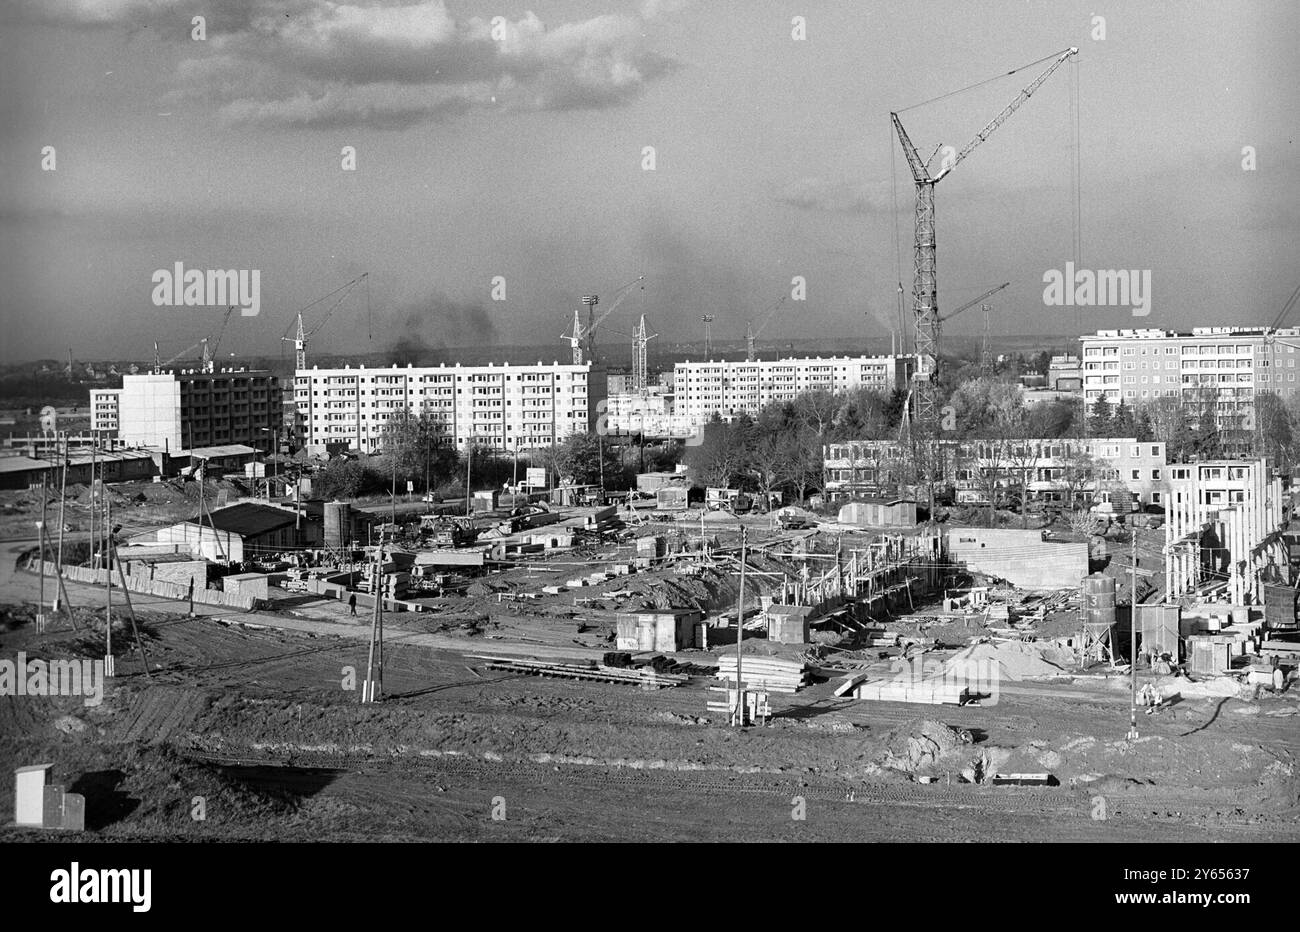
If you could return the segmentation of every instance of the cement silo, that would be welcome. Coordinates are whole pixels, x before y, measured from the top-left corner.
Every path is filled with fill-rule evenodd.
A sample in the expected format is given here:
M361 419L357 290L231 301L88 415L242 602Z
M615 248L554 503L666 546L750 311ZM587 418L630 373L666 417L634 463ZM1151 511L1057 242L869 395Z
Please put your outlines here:
M1083 642L1081 646L1081 658L1085 665L1092 662L1114 662L1114 653L1116 614L1116 582L1114 578L1101 573L1094 573L1082 579Z

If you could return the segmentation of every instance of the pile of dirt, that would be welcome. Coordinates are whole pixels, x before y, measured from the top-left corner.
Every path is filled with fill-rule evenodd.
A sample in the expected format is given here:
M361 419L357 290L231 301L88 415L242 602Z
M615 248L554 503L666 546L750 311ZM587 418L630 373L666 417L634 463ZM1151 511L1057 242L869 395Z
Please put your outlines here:
M914 775L927 774L939 770L958 767L968 755L973 741L972 733L929 719L919 719L908 723L890 733L886 739L882 766Z

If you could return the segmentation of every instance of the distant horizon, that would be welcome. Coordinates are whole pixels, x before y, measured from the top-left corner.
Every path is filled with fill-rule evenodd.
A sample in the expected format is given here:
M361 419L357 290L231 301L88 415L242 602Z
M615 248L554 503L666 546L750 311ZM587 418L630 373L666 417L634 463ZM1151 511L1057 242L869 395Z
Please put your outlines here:
M794 345L795 356L832 357L888 354L888 338L884 338L884 354L872 348L870 344L882 342L882 338L843 338L849 346L831 347L822 337L799 340L773 341L757 348L756 353L760 359L784 358L790 355L789 346ZM495 362L534 366L537 346L528 344L500 344L495 346L436 347L423 350L436 365L453 357L490 358ZM1052 349L1054 344L1078 342L1079 336L1053 335L990 335L991 348L1023 352L1023 346L1043 344L1043 349ZM309 357L308 366L334 367L334 363L358 360L367 365L374 359L391 357L392 352L382 350L358 353L322 352ZM660 344L661 348L648 356L653 369L656 359L683 357L703 350L703 340L696 342ZM85 358L74 355L74 362L80 365L138 365L151 368L152 358L126 357ZM259 364L259 368L276 368L271 364L281 358L277 356L241 356L214 358L217 367ZM5 371L48 364L61 370L68 363L66 357L43 357L2 364ZM981 336L955 334L945 337L945 355L952 344L965 349L979 345ZM715 355L744 354L746 347L742 341L712 342L711 349ZM601 343L604 369L616 370L630 367L630 360L611 360ZM566 347L563 352L541 356L541 364L564 363L572 357ZM164 367L168 370L197 367L199 359L175 360ZM405 366L407 361L397 363L383 362L383 366ZM461 363L465 365L485 365L487 361ZM284 359L291 367L293 358L290 352ZM900 348L899 355L910 355L910 351Z

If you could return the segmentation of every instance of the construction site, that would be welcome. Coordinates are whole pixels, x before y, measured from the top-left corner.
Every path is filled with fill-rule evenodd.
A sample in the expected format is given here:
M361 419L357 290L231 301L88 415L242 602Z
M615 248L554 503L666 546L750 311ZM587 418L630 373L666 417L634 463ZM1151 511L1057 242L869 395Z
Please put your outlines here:
M1099 434L1088 419L1110 405L1106 380L1092 398L1084 349L1060 393L1072 434L1013 433L1029 416L1020 372L998 371L989 323L1003 270L988 268L973 300L939 304L935 189L1080 52L1071 46L994 77L1016 76L1017 95L984 112L967 144L918 151L903 124L934 99L872 117L890 129L913 188L910 306L888 286L889 355L761 360L757 342L774 319L795 327L784 297L746 319L743 359L714 363L714 313L688 314L703 326L705 363L684 353L673 392L653 385L645 307L626 320L633 364L623 392L610 391L594 339L598 326L651 279L643 274L563 315L572 363L498 364L308 365L308 344L349 294L370 303L368 272L296 312L274 349L294 355L291 376L221 362L233 305L199 343L124 379L122 388L91 388L91 428L71 429L52 405L0 460L0 794L15 801L4 840L183 841L1300 842L1300 520L1294 463L1266 453L1267 429L1254 420L1215 452L1173 455L1150 427ZM957 424L954 352L943 343L943 323L973 307L984 314L978 357L963 380L1016 395L999 428ZM1234 379L1252 379L1234 360L1274 359L1295 293L1273 325L1248 338L1198 333ZM768 426L767 469L735 466L728 443L760 421ZM855 437L838 419L852 391L894 412ZM666 424L696 392L685 439L644 429L655 395ZM1066 440L1095 445L1084 481L1062 455L1040 452ZM1114 331L1094 362L1114 354L1156 331ZM616 394L634 428L610 431L598 419ZM794 420L797 402L811 395L830 399L824 417ZM988 445L1037 447L1015 466ZM473 316L452 307L449 329Z
M1129 541L1099 559L1096 542L1037 531L926 525L895 532L812 518L797 531L779 513L739 517L725 510L563 506L499 507L475 515L380 525L395 542L355 548L342 539L353 509L335 505L321 547L224 561L202 556L199 537L224 525L218 508L183 541L167 525L125 546L109 545L110 570L55 560L14 544L5 559L4 657L113 659L100 703L74 695L37 703L6 690L3 735L8 760L49 764L49 787L84 798L85 830L123 838L626 839L718 838L853 839L1176 839L1295 840L1298 811L1295 596L1285 579L1290 565L1280 529L1260 538L1255 512L1188 508L1160 530L1133 527ZM1225 541L1226 576L1204 561L1181 559L1191 541L1211 535ZM1282 527L1280 485L1267 484L1258 515ZM518 806L504 825L493 821L483 801L499 795ZM795 796L823 813L804 824L789 819ZM132 506L112 489L104 506L123 514ZM206 799L206 820L189 817L193 797Z

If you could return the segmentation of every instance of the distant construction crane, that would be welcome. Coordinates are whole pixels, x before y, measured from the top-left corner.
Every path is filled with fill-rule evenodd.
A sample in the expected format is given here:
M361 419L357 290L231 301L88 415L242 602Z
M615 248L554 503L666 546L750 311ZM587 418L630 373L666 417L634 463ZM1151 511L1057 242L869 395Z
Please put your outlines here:
M648 387L647 344L649 340L655 338L659 334L647 334L645 316L641 315L639 326L633 336L632 392L644 394Z
M927 428L933 428L937 421L937 388L940 360L942 318L938 311L934 187L1000 126L1063 64L1078 53L1078 48L1072 47L1052 56L1056 59L975 135L955 157L944 159L937 173L931 174L929 164L942 147L937 147L928 160L922 160L903 127L897 112L891 112L891 119L916 185L913 305L917 367L916 378L917 421ZM1013 70L1010 74L1039 63L1047 58Z
M979 364L981 375L991 375L994 368L990 348L990 317L991 307L985 303L982 307L983 316L980 360Z
M215 366L214 360L235 307L232 305L226 309L220 327L213 333L203 337L195 343L180 351L165 361L161 361L158 343L154 341L154 374L159 374L167 367L196 349L200 349L200 371L206 373L214 372Z
M562 334L561 338L571 344L574 365L581 365L585 362L597 363L594 335L597 329L618 307L627 296L633 286L644 282L645 276L641 275L617 289L614 294L613 303L597 317L594 308L600 304L599 296L595 294L583 295L579 301L588 309L588 324L584 327L581 322L580 312L575 308L573 328L570 334Z
M296 329L293 337L288 337L288 330L281 338L282 342L293 342L295 353L295 371L306 370L306 354L308 342L325 324L334 312L346 299L354 288L363 281L368 280L368 272L364 272L334 291L308 304L296 313ZM309 329L304 327L303 312L335 296L339 296L318 322Z
M788 295L783 295L766 313L758 328L754 329L752 321L747 322L746 343L746 361L754 361L756 357L756 340L775 317L787 299Z

